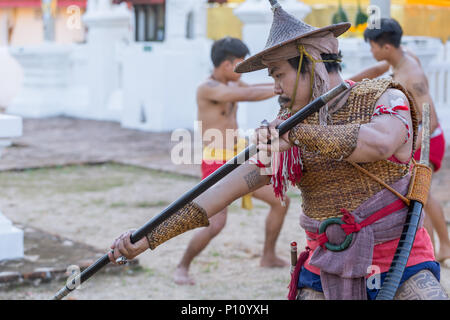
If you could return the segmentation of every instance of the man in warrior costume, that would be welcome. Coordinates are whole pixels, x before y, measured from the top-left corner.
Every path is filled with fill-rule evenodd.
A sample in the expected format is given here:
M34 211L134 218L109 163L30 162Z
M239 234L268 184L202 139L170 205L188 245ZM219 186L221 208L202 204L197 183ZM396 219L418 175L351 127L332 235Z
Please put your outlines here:
M239 39L227 37L214 42L211 51L211 57L214 67L212 74L197 90L198 113L198 119L201 124L202 138L214 137L213 142L204 141L203 158L201 167L203 180L208 176L246 147L246 140L238 135L237 112L237 101L259 101L275 96L273 83L249 85L240 80L241 74L234 72L235 66L244 60L249 51L246 45ZM270 204L270 210L266 220L264 248L260 263L261 267L279 267L288 266L287 262L279 258L275 253L276 242L288 209L288 200L285 207L281 205L270 186L264 186L251 194L245 195L242 199L242 206L246 209L252 209L251 196ZM192 238L174 274L174 282L178 284L194 284L194 280L188 274L191 262L225 226L227 217L227 207L210 219L210 225L206 228L200 229Z
M300 217L300 224L307 236L307 248L299 257L289 292L289 299L370 299L378 292L367 288L368 271L379 268L381 283L392 261L408 209L405 204L410 180L410 168L418 124L414 101L403 87L390 79L361 81L330 102L317 113L312 115L281 137L277 138L275 126L302 108L309 102L342 82L339 73L326 71L322 54L336 54L338 50L337 38L350 27L349 22L318 28L305 24L283 10L276 0L270 0L274 14L274 18L268 41L264 50L240 63L236 68L236 72L249 72L266 68L275 81L275 91L280 97L281 108L278 117L269 126L272 144L265 143L270 133L266 127L257 130L256 138L260 152L257 157L239 167L157 227L144 238L134 244L130 241L131 232L123 233L112 245L113 253L108 254L112 263L121 256L132 258L149 248L153 249L170 238L195 227L208 225L208 219L227 206L230 202L271 182L278 197L283 198L289 182L301 189L303 211ZM439 264L435 261L431 241L425 229L419 226L401 286L396 294L396 299L448 299L439 282ZM264 175L262 167L272 166L273 176ZM330 224L330 218L341 218L342 225ZM267 152L271 152L271 162L263 155ZM279 147L271 150L271 145Z
M382 18L380 21L380 28L374 29L366 29L364 35L366 41L369 41L372 53L375 59L380 62L374 66L367 68L351 78L353 81L360 81L366 78L372 79L381 76L390 69L392 78L399 83L410 92L416 103L418 114L419 122L421 122L422 107L424 102L430 104L430 128L431 132L430 147L430 161L433 172L437 172L440 169L445 151L445 140L443 131L439 123L432 99L430 95L427 77L426 77L419 60L412 52L400 46L403 32L401 27L397 21L393 19ZM426 213L424 224L434 245L433 226L439 238L439 250L436 254L436 261L443 262L450 257L450 241L443 210L437 199L430 193L424 210ZM414 155L414 159L419 160L421 149L421 139L417 140L417 150ZM422 137L419 124L419 132L418 137Z

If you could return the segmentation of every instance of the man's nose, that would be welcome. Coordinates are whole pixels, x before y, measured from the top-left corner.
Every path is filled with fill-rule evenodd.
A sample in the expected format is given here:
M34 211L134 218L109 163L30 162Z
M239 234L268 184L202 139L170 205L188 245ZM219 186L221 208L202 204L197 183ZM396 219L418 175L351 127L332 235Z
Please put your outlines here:
M283 91L279 85L277 84L275 84L274 88L274 92L276 95L280 95L284 92Z

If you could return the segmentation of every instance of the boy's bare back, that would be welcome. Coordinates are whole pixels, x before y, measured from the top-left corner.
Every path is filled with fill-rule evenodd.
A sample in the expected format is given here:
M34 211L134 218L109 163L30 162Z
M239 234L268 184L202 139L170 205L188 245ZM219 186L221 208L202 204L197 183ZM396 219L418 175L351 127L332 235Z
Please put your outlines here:
M437 117L433 102L429 90L428 80L421 65L420 61L410 50L403 48L404 55L404 59L401 64L393 73L393 79L397 81L409 91L415 100L419 113L419 120L421 120L422 108L423 103L427 103L430 104L431 118L431 126L433 131L437 126Z

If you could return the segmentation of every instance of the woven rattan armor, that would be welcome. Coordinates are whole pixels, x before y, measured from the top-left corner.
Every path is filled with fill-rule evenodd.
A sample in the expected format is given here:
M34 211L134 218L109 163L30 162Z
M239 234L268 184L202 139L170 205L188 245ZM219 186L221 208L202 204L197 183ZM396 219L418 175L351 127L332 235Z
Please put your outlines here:
M193 202L191 202L164 221L151 232L146 235L150 249L155 249L156 247L172 238L195 228L208 226L209 222L207 214L205 210L197 204Z
M297 185L301 191L303 200L302 205L304 213L313 219L322 220L332 217L340 217L344 214L340 210L344 208L351 212L368 199L384 188L380 183L358 170L346 161L333 160L304 149L302 150L303 176ZM355 85L350 94L344 106L329 116L327 125L364 124L370 122L375 108L375 103L388 88L400 89L408 98L412 116L414 140L413 147L414 150L418 124L414 100L404 88L390 78L373 80L365 80ZM359 164L365 169L379 178L387 184L391 185L409 173L411 163L401 164L385 160L375 162ZM317 113L304 120L304 123L318 125L318 117ZM279 116L284 116L287 111L281 110Z

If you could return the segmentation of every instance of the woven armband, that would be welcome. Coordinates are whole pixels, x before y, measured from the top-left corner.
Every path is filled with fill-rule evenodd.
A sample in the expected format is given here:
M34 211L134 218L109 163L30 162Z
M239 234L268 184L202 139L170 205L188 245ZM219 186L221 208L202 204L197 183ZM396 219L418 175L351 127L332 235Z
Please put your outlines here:
M325 126L301 124L290 130L289 136L289 140L295 145L306 150L331 159L340 160L344 159L351 155L356 147L360 126L360 124L336 125Z
M412 176L409 187L408 193L406 197L411 200L419 201L422 205L426 205L430 187L431 183L432 172L431 168L423 164L415 163L414 166Z
M206 211L196 203L191 202L157 226L153 231L146 235L150 249L155 249L156 247L172 238L177 236L187 231L200 227L204 227L209 225L209 222Z

